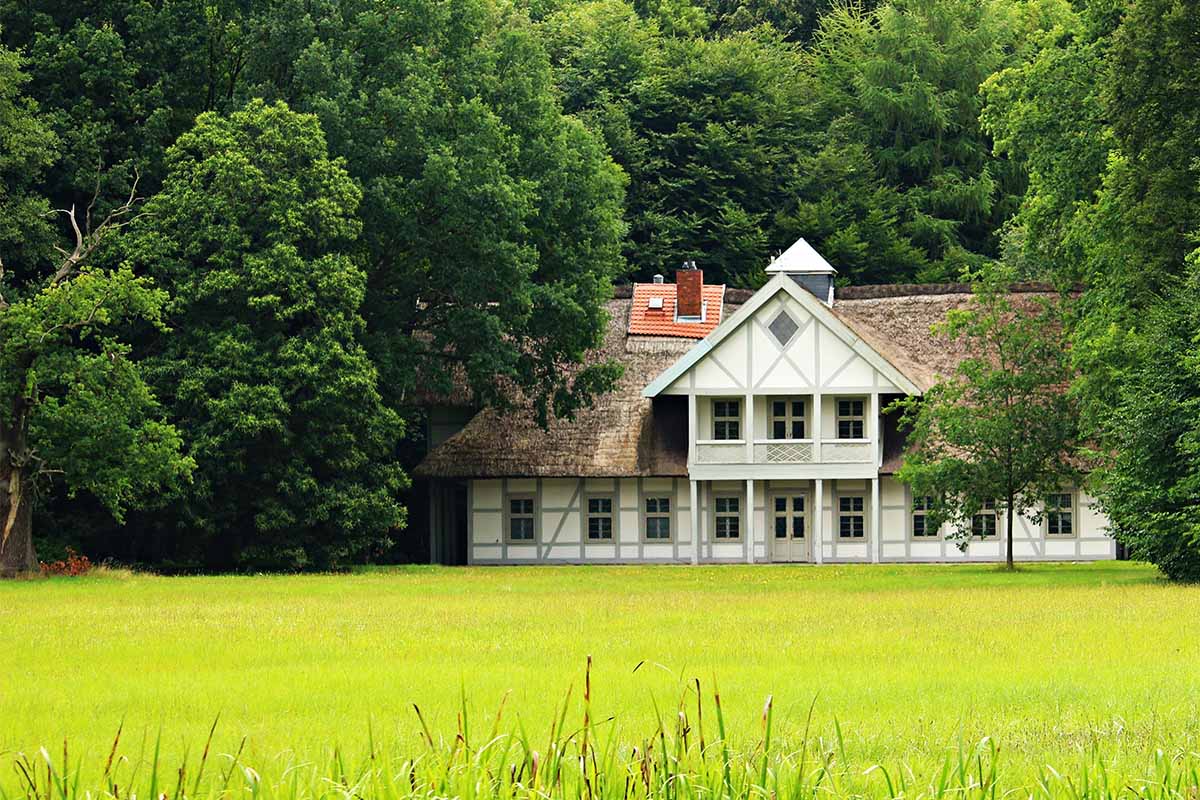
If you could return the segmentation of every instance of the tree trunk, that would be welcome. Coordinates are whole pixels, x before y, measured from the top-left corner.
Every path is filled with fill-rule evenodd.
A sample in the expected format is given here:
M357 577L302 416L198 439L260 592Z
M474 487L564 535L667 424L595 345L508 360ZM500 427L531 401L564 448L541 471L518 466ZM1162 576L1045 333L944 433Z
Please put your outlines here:
M1009 571L1014 569L1013 542L1013 532L1014 514L1013 510L1014 496L1010 493L1007 503L1006 512L1006 567Z
M35 571L38 564L32 538L33 516L33 501L32 482L26 467L29 459L26 444L27 417L25 404L19 400L13 406L13 425L0 420L0 578Z
M21 471L12 469L9 463L0 468L0 577L11 577L36 570L37 562L32 536L32 494L23 484Z

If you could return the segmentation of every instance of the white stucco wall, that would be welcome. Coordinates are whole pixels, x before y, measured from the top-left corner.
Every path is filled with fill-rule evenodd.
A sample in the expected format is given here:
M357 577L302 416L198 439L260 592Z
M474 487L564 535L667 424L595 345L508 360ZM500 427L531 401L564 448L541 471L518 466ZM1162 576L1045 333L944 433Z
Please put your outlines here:
M564 563L686 563L693 561L692 516L689 481L685 478L621 478L617 479L533 478L470 481L469 558L475 564ZM702 482L698 485L700 544L698 560L705 563L746 563L748 546L752 546L755 563L772 561L770 502L776 493L802 491L809 499L808 561L816 561L816 536L819 528L821 560L826 563L922 562L998 561L1004 558L1005 525L1001 514L996 540L970 542L965 551L943 536L917 540L911 533L910 497L906 487L888 475L879 478L879 509L876 517L870 480L824 480L822 508L816 510L816 485L810 480L754 480L753 503L746 503L746 482L741 480ZM1107 520L1094 507L1094 499L1082 492L1075 492L1076 535L1064 538L1046 537L1043 524L1018 517L1013 548L1019 561L1115 559L1116 544L1106 533ZM506 499L517 494L535 497L536 540L528 544L505 541ZM586 498L597 495L614 497L614 536L611 542L591 542L585 537ZM737 541L716 541L712 535L714 498L723 494L739 497L742 511L741 538ZM644 500L650 496L670 497L672 538L669 542L647 541L644 536ZM864 497L865 533L863 540L845 540L838 536L837 502L844 494Z

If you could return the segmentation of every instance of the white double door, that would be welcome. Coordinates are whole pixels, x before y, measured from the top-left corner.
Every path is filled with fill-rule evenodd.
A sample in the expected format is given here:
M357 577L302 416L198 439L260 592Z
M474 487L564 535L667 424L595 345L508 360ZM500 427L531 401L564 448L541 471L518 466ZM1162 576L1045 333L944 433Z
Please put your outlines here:
M782 490L772 493L769 505L770 522L768 529L771 539L771 559L777 562L801 562L810 560L809 535L809 493L804 491L788 491Z

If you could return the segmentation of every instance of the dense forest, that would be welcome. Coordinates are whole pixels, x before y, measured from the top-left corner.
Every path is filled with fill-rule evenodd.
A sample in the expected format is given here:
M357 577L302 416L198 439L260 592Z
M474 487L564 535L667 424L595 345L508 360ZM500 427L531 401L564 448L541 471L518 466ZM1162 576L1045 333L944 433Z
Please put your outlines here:
M614 366L562 370L599 342L610 287L696 260L714 280L755 287L771 255L803 235L852 283L939 282L1000 263L1017 276L1079 289L1070 322L1071 352L1100 495L1119 538L1175 576L1200 575L1200 99L1200 10L1192 0L893 0L879 4L818 0L115 0L0 0L0 521L6 541L32 529L44 554L71 545L89 554L167 570L328 568L402 553L406 468L422 446L415 392L448 389L449 374L461 375L480 403L503 405L520 392L545 416L570 414L612 384Z

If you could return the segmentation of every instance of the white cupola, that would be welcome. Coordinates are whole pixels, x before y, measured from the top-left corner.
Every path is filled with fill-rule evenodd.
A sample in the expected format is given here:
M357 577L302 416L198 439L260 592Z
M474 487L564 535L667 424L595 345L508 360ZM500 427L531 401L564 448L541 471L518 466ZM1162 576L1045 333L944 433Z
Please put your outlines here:
M800 238L784 252L773 259L765 270L771 278L780 273L786 274L827 305L832 306L833 302L835 269L804 239Z

